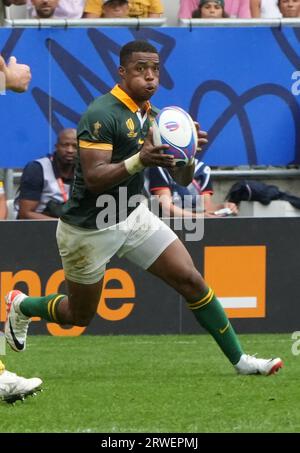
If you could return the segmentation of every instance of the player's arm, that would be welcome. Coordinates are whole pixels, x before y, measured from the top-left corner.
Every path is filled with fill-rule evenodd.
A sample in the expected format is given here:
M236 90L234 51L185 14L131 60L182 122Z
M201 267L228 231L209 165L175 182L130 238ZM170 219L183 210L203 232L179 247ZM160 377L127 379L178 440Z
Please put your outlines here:
M94 193L102 193L125 180L130 176L141 171L145 168L159 166L171 169L174 165L173 156L162 154L163 150L167 149L169 145L153 146L152 132L151 128L140 151L122 162L116 163L112 163L112 150L106 150L101 147L101 143L96 143L89 147L85 148L83 142L79 141L79 146L80 158L85 182L89 190Z
M5 79L5 86L7 90L11 90L17 92L23 92L27 90L31 79L31 74L29 66L22 64L17 63L16 57L11 56L7 65L6 64L2 56L0 54L0 71L4 73Z

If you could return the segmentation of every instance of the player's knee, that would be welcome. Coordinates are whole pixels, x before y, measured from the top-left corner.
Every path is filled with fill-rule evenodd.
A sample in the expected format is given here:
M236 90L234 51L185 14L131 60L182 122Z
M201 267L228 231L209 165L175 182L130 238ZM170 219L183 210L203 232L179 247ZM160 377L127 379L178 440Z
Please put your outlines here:
M200 288L199 287L201 283L201 277L197 270L196 269L192 269L192 270L189 268L182 272L178 277L178 282L182 293L192 293L196 290Z

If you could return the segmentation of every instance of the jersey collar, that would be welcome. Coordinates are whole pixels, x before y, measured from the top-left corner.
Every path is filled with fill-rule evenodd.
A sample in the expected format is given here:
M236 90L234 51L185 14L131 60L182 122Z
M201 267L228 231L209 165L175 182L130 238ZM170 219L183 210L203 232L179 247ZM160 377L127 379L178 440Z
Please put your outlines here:
M136 113L141 110L140 109L130 96L118 85L114 85L116 86L109 92L121 102L126 105L126 106L131 112ZM148 113L151 109L151 105L149 101L147 101L146 104L146 112Z

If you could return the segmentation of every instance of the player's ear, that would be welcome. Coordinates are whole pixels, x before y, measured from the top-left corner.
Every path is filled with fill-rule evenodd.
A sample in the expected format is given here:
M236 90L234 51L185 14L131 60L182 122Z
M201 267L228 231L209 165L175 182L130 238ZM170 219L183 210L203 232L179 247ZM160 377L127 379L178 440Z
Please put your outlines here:
M124 78L126 70L124 66L120 66L119 69L119 74L121 78Z

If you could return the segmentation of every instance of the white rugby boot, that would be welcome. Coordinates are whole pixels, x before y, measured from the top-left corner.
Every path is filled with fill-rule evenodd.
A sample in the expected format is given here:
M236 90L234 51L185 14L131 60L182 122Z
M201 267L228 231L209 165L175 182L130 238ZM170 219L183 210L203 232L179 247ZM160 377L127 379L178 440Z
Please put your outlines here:
M254 356L243 354L238 362L235 366L236 371L240 374L246 375L255 374L259 374L267 376L273 374L283 367L283 361L279 358L265 359L257 358Z
M39 378L32 378L28 379L21 377L14 373L4 370L0 375L0 399L9 402L13 402L19 399L23 400L26 396L31 395L40 390L43 381Z
M18 290L11 290L5 297L7 308L7 316L5 324L5 334L6 340L13 350L17 352L23 352L26 348L26 340L29 323L31 322L31 318L26 316L21 312L19 307L21 302L28 297L27 295Z

